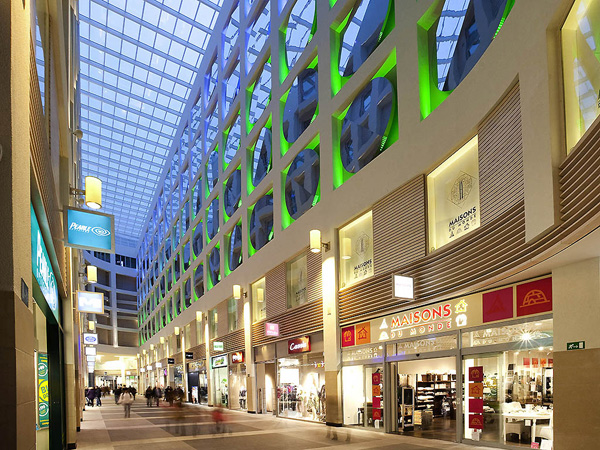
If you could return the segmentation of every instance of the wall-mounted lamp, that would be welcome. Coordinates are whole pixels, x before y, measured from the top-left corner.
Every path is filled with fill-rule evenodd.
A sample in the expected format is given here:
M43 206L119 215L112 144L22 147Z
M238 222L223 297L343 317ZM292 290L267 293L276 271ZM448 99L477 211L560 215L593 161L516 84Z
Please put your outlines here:
M326 251L329 251L330 247L330 243L328 242L325 243L321 241L321 230L310 230L310 248L311 252L316 253L320 253L322 248Z
M87 278L88 283L93 284L97 283L97 267L92 265L88 265L86 268Z
M154 344L150 344L150 349L151 351L154 350Z
M196 320L197 322L201 322L202 320L202 313L201 311L197 311L196 314Z
M342 243L342 254L341 258L347 260L351 258L352 248L352 243L351 238L343 238Z
M89 208L94 209L100 209L102 206L102 182L99 178L91 176L85 176L85 190L80 189L72 188L70 190L71 195L85 195L85 203Z
M164 336L161 336L160 339L160 343L163 344L165 343L165 339Z
M79 140L81 140L83 137L83 131L79 129L74 130L76 131L72 131L72 134Z
M145 356L147 352L146 349L143 349L143 353Z
M176 336L179 336L180 332L180 328L176 326L175 328L174 326L174 331Z
M241 299L242 295L242 293L244 298L248 297L247 296L247 293L242 290L241 286L236 284L237 285L233 285L233 298L237 300Z
M91 321L88 321L88 328L90 331L94 331L95 329L95 322L93 320L89 320Z

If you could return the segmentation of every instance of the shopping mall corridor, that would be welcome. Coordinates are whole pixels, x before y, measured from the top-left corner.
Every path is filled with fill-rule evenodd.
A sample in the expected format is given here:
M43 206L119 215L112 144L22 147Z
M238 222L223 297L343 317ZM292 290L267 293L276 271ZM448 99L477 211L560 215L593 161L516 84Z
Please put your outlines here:
M170 408L165 403L158 407L147 407L144 399L138 397L132 406L130 418L124 419L123 407L115 405L113 398L105 397L101 407L87 407L78 438L78 449L118 449L123 450L144 448L177 450L182 449L258 449L262 450L275 449L298 450L344 446L350 449L390 449L415 450L438 449L451 450L466 449L475 450L480 447L469 446L438 441L383 434L378 432L347 428L337 429L337 441L328 436L328 428L322 425L264 415L257 416L241 412L228 412L224 414L226 432L218 432L212 419L212 408L187 405L181 408Z

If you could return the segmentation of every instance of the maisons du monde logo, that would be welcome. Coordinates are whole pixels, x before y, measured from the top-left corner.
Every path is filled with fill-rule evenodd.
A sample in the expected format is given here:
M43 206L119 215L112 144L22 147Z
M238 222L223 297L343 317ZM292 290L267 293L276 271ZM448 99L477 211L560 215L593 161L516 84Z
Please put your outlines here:
M75 231L85 233L87 234L92 233L100 237L105 237L110 235L111 233L110 231L104 228L99 226L94 227L80 224L74 221L69 224L69 231Z

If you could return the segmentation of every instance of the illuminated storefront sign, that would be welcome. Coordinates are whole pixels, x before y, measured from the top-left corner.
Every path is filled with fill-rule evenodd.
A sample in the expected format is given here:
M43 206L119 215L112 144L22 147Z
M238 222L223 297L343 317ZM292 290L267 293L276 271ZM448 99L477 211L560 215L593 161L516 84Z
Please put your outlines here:
M49 397L48 374L48 356L44 353L38 353L37 369L38 389L38 422L39 428L45 428L49 427Z
M311 351L311 344L309 336L304 336L296 339L288 340L288 353L291 354L309 352Z
M211 366L214 370L214 368L227 367L227 355L218 355L220 356L215 356L211 358Z
M91 313L100 314L104 314L104 295L99 292L77 291L77 308L79 312Z
M98 250L106 252L114 252L114 216L107 214L69 207L67 207L65 214L65 244L70 247L91 250Z
M239 351L231 354L231 360L232 364L234 364L243 363L245 360L245 355L244 351Z
M412 277L403 276L394 274L393 277L393 297L400 299L414 299L414 285Z
M85 355L94 355L94 357L97 353L97 351L96 347L91 347L87 346L86 348L85 346Z
M98 343L98 334L94 333L84 333L83 336L83 340L84 344L89 345L97 345Z
M265 328L265 335L268 336L275 336L275 337L279 336L279 324L275 323L266 323Z
M173 358L167 358L167 364L172 365L170 364L175 364L175 359Z
M186 360L190 359L188 360L192 360L194 359L194 355L193 352L185 352L185 358Z
M437 303L419 308L402 311L394 314L349 326L343 327L341 331L341 346L346 347L416 337L421 337L511 319L519 316L552 312L552 278L548 277L483 293L479 293ZM475 334L481 333L475 330Z
M50 259L44 242L36 215L32 205L31 208L31 239L32 261L32 271L43 295L45 301L56 318L60 323L58 309L59 299L56 279L52 268Z
M213 350L218 351L223 351L224 349L224 343L219 341L213 341Z

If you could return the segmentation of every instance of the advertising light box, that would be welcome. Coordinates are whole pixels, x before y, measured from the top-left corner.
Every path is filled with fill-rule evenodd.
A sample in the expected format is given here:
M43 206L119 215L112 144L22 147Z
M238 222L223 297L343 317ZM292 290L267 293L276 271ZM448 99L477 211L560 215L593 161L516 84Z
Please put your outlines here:
M89 345L97 345L98 343L98 335L95 333L84 333L83 336L83 340L84 344Z
M54 315L57 321L60 322L59 309L59 298L56 278L52 268L51 262L33 206L31 206L31 241L32 263L32 272L40 288L44 300Z
M91 356L91 355L95 356L97 354L97 350L96 347L85 347L85 353L87 356Z
M104 295L99 292L77 291L77 308L79 312L87 313L104 314Z
M115 244L114 231L114 216L112 215L70 207L66 207L64 223L65 231L65 245L71 247L89 250L96 250L105 252L114 253Z

